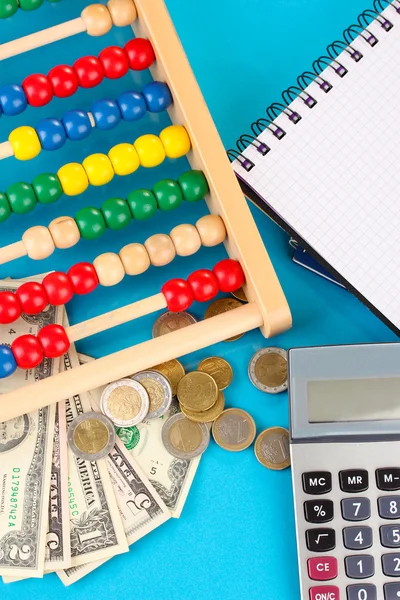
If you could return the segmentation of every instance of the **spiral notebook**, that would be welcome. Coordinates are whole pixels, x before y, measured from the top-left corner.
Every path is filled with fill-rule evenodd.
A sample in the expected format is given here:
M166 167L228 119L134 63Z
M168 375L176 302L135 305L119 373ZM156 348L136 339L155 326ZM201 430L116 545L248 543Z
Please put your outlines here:
M242 135L237 142L237 149L228 152L244 193L275 220L400 336L400 18L400 0L375 0L373 10L366 10L359 16L358 23L345 30L343 38L327 47L327 54L314 62L311 70L299 76L296 84L282 93L282 102L273 104L267 108L265 117L254 122L249 133Z

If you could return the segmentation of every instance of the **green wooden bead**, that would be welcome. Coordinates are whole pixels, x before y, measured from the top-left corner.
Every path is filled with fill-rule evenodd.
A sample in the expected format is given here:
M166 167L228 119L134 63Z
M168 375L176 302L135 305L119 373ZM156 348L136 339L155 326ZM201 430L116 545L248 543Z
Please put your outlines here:
M19 7L17 0L0 0L0 19L4 19L13 16L17 11Z
M11 214L11 208L6 196L6 195L0 192L0 222L2 222L8 219Z
M92 207L85 207L78 211L74 218L76 222L82 238L88 240L93 240L98 238L103 235L106 229L106 224L102 213L99 209Z
M58 200L63 194L63 190L60 181L56 175L51 173L45 173L39 175L33 180L32 185L36 195L38 202L42 204L50 204Z
M161 211L169 211L179 207L183 200L183 196L182 189L176 181L170 179L162 180L156 183L153 188L153 192L155 196L157 201L158 207Z
M127 226L132 219L132 216L127 202L121 198L109 198L102 204L101 208L107 227L112 230L119 230Z
M198 170L191 170L186 172L179 177L178 181L183 193L184 199L189 202L194 202L202 199L209 191L208 183L202 171Z
M44 0L19 0L19 4L21 9L25 11L31 11L35 10L41 6L43 4Z
M154 195L150 190L144 189L132 191L128 196L127 201L132 215L134 219L139 220L144 220L149 218L153 216L157 210L157 202Z
M23 182L17 182L8 187L6 194L8 200L11 207L12 212L19 215L25 214L33 210L38 202L34 191L31 185Z

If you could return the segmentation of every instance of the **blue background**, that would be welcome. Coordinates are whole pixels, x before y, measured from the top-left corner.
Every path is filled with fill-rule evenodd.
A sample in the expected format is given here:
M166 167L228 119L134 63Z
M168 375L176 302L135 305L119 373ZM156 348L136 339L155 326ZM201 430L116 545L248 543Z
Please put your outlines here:
M141 599L229 600L240 597L297 600L299 596L290 471L270 472L257 463L252 448L236 455L226 452L212 442L201 463L180 521L173 519L135 545L128 554L117 557L67 590L55 576L0 587L2 600L14 599L17 593L35 599L66 597L71 599L131 597ZM280 95L325 49L370 3L366 0L204 0L167 0L167 5L226 148L230 147L271 102L280 100ZM247 378L247 365L252 354L266 344L287 348L295 346L396 340L395 336L349 293L293 264L287 236L255 208L251 208L292 309L294 324L291 331L267 342L258 331L246 334L241 340L231 344L223 343L182 359L186 368L194 368L200 359L215 353L231 361L235 375L233 384L226 392L227 405L241 407L253 414L258 431L274 425L288 426L287 395L267 396L255 389ZM52 269L64 269L81 260L91 260L102 251L117 250L130 241L142 241L155 232L168 232L178 222L193 223L206 209L200 204L173 212L167 219L159 215L139 228L133 223L120 233L107 232L98 242L81 242L73 249L56 253L42 264L21 259L0 268L0 276L24 276ZM141 277L124 281L117 289L104 289L70 303L68 311L72 323L157 292L162 282L173 276L184 276L200 266L209 267L225 255L223 249L204 249L190 259L178 259L161 271L154 268ZM11 158L0 163L0 190L17 181L31 181L37 173L57 169L67 161L80 160L94 151L106 151L117 142L130 141L144 132L157 132L168 123L166 118L147 118L136 124L122 124L107 134L96 131L82 143L68 142L61 151L41 155L29 163L21 164ZM148 171L142 170L126 178L117 178L104 188L91 189L78 198L65 198L50 207L42 206L28 216L12 218L0 228L1 245L18 240L25 228L34 224L47 224L59 214L73 215L84 205L99 206L106 197L125 195L135 187L148 186L163 177L175 177L188 167L184 159ZM103 38L90 38L84 34L0 63L0 83L20 83L30 72L47 72L54 64L71 63L83 54L97 54L105 45L125 43L130 37L130 29L115 29ZM69 108L90 108L91 102L103 97L115 98L120 91L142 87L147 75L129 75L115 82L107 81L92 90L80 90L72 99L56 100L41 109L30 109L18 117L0 119L0 140L5 140L13 127L23 124L35 125L44 116L60 116ZM0 38L2 42L78 16L87 1L64 0L58 4L46 4L34 13L19 12L7 22L0 22ZM154 315L79 343L79 350L97 357L150 337ZM201 319L205 308L197 304L191 312Z

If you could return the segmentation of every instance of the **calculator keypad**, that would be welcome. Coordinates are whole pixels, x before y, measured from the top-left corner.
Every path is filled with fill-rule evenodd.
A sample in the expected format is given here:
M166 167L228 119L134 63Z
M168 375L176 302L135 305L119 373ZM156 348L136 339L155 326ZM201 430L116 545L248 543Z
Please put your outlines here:
M368 471L361 469L352 469L350 470L344 470L339 472L339 477L340 487L342 491L349 493L355 493L362 492L367 490L369 482Z
M368 548L372 546L373 538L373 533L371 528L367 526L360 526L358 527L347 527L343 529L343 541L345 548L352 550L363 550Z
M381 469L376 469L376 481L378 489L385 491L395 491L400 490L400 468L385 468Z
M384 525L380 527L380 535L381 545L388 548L395 548L400 547L400 525Z
M378 498L378 510L380 518L389 519L400 519L400 496L393 496L386 496Z
M400 597L400 583L394 582L392 583L388 583L384 585L384 596L385 600L398 600Z
M359 554L345 557L345 570L348 577L354 579L363 579L368 578L374 575L375 571L375 562L373 556L368 555L364 554Z
M321 528L311 529L306 531L306 541L307 547L310 551L315 552L326 552L330 551L334 549L336 545L335 529Z
M332 490L332 476L330 472L322 471L315 471L313 472L303 473L302 480L303 478L303 489L306 494L311 494L315 495L324 494Z
M347 600L377 600L377 587L373 584L364 583L362 584L351 585L347 587Z
M338 570L337 558L330 556L325 556L321 557L310 558L308 561L308 571L310 579L318 581L325 581L337 578Z
M309 500L304 503L304 512L306 521L310 523L319 524L326 523L332 520L334 515L333 501L325 499L320 499L316 500Z
M357 497L353 498L346 498L341 501L341 510L343 519L350 521L362 521L368 519L371 515L371 504L369 498L363 497Z
M400 553L395 553L391 554L384 554L382 557L382 569L385 575L393 577L400 577Z

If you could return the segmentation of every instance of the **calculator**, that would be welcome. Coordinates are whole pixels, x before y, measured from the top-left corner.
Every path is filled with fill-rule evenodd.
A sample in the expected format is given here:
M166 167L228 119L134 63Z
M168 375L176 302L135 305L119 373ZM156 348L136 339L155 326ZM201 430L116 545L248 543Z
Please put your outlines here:
M301 600L400 600L400 344L387 344L293 348L288 352L290 417L290 443L301 592Z

